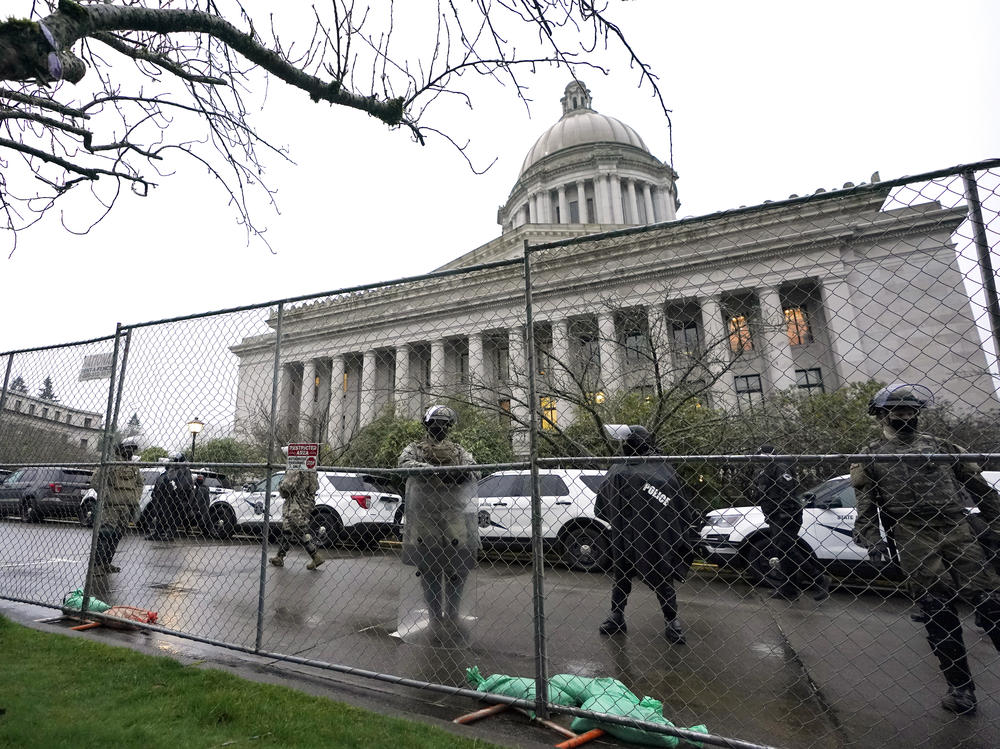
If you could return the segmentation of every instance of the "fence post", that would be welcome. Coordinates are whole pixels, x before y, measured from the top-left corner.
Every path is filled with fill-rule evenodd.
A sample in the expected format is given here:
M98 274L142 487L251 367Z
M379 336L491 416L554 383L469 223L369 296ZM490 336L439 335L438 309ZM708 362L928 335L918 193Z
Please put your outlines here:
M994 358L1000 367L1000 305L998 301L995 277L988 244L975 175L972 170L964 170L962 174L965 187L966 198L969 208L974 240L976 246L980 269L982 276L987 308L994 347Z
M117 323L115 334L107 403L99 469L99 479L97 487L97 500L93 518L92 536L84 585L83 598L81 605L81 614L88 609L90 594L92 588L99 533L103 515L103 509L107 492L107 466L112 439L114 434L112 420L115 409L116 381L116 372L122 328L121 323Z
M2 424L4 411L6 407L6 402L8 393L9 379L11 374L14 355L13 353L8 355L8 360L5 372L2 389L0 389L0 424Z
M263 617L266 587L266 576L269 535L269 524L271 493L272 462L276 436L276 416L277 408L284 302L280 302L277 311L275 348L272 377L271 405L269 418L267 455L265 477L265 491L263 528L261 544L256 631L254 652L260 652L263 635Z
M524 271L526 327L525 343L528 373L529 425L529 455L531 479L532 570L535 655L536 714L543 720L549 717L547 701L547 656L544 601L544 544L542 536L542 524L538 464L538 404L536 378L535 341L533 322L532 292L529 242L524 240Z

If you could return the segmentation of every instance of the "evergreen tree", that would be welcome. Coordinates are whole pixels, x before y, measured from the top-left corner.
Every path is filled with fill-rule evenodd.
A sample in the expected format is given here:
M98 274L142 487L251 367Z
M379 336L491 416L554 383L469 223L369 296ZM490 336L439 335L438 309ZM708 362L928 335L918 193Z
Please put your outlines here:
M26 394L28 393L28 389L22 377L18 374L10 384L9 391L13 393Z
M51 376L46 376L43 382L43 385L39 392L39 398L47 401L56 402L59 400L56 396L53 387Z
M124 433L126 437L139 436L142 432L142 428L141 423L136 413L133 413L127 423Z

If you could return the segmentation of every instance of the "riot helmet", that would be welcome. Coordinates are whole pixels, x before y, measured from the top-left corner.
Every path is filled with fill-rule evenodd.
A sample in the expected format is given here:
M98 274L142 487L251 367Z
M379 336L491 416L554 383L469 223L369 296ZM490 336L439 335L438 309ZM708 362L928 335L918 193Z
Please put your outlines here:
M185 462L186 458L184 454L178 451L175 451L170 453L168 457L170 462Z
M627 456L637 456L654 454L656 451L656 439L654 434L641 425L630 425L628 434L625 438L623 444L623 453Z
M444 439L448 433L457 423L458 419L458 415L452 408L442 405L432 405L425 413L422 420L424 426L430 436L434 439L439 441Z
M132 435L121 440L116 447L117 453L127 459L131 459L131 457L139 451L138 439Z
M880 416L896 408L907 407L918 411L934 405L934 397L932 391L924 385L896 383L880 389L869 401L868 409L869 415Z

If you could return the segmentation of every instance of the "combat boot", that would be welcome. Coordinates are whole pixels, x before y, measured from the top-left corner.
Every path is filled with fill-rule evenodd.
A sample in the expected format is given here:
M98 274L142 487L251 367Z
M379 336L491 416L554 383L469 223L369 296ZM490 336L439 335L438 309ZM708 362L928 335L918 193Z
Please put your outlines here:
M311 561L306 564L306 569L311 570L315 570L325 561L316 553L311 554Z
M666 622L665 631L665 637L670 643L675 644L682 645L686 643L686 639L681 626L678 620L674 619Z
M977 705L974 689L971 687L949 687L947 693L941 702L942 707L951 712L961 715L975 713Z
M623 634L627 632L627 626L622 612L614 612L599 626L599 633L602 635L611 635L621 633Z
M827 575L821 573L815 580L812 596L813 600L820 602L829 598L831 585L831 578Z
M284 567L284 559L285 555L279 552L276 556L270 558L269 561L270 564L277 567Z

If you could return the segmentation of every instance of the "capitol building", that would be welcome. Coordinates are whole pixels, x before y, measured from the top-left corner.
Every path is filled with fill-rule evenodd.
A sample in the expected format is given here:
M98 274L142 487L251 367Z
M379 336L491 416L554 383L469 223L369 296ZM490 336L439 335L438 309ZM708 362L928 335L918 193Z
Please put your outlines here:
M601 402L628 392L655 394L681 387L708 406L724 411L752 408L774 391L792 389L809 394L868 380L924 382L957 411L982 412L998 405L971 304L958 264L954 234L967 212L918 195L897 201L873 174L873 183L706 216L678 219L677 173L650 152L640 135L623 121L596 111L587 86L574 80L561 98L562 115L528 150L515 183L497 215L501 236L449 262L430 277L321 298L282 311L277 413L284 431L338 447L388 409L412 417L437 398L454 396L508 416L514 432L527 421L524 246L543 248L530 254L539 405L545 428L569 425L587 399ZM270 410L275 334L247 337L231 349L239 359L236 425L244 427Z

